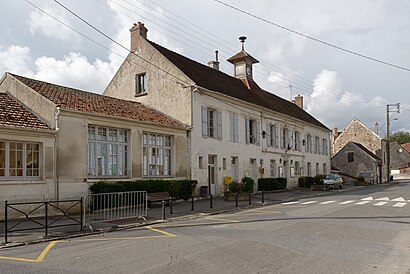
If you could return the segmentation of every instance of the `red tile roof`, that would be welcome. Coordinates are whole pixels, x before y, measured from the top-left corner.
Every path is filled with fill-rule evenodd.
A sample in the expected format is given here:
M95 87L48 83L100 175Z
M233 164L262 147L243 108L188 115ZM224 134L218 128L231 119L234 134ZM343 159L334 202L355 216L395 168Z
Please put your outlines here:
M51 130L51 128L40 120L33 114L9 95L5 93L0 93L0 126L10 126L22 128L36 129L45 130Z
M138 121L173 127L180 128L186 128L186 125L154 109L141 104L141 103L129 101L101 95L94 93L49 83L24 77L22 76L11 74L13 76L24 84L64 109L111 116L116 117L130 119Z
M199 63L163 47L151 41L147 41L192 80L199 86L209 90L217 92L272 110L309 123L315 125L324 129L329 130L326 126L295 104L260 88L254 81L250 80L246 83L244 83L239 79L231 76L220 71Z
M400 145L408 152L410 153L410 143L407 143L405 144Z

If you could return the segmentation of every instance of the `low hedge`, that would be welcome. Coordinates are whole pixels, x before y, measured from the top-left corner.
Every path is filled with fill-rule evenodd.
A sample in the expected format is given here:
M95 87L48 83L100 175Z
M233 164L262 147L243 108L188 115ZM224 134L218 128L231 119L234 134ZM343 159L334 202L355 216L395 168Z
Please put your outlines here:
M258 181L258 191L260 191L265 190L263 191L277 190L286 189L287 185L287 179L285 178L259 178Z
M298 179L298 183L299 187L311 188L312 185L320 185L324 184L323 181L323 180L325 176L323 175L318 175L314 177L304 176L306 177L299 177Z
M192 196L197 184L197 180L137 180L133 181L125 181L113 182L101 181L94 184L90 186L90 190L92 194L103 193L117 192L138 191L147 191L148 193L159 192L169 192L170 196L176 199L183 199L187 200Z

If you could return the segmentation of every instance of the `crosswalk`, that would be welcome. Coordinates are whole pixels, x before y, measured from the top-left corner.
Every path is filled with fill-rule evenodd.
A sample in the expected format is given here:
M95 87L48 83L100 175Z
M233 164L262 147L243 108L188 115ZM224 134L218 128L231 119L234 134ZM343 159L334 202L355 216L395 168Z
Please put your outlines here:
M399 197L391 199L388 197L384 197L374 198L372 196L354 200L348 200L344 201L338 200L316 201L318 200L302 201L296 201L284 202L280 205L315 205L313 204L322 205L328 205L332 204L345 205L359 205L357 206L369 205L376 206L374 207L391 206L397 208L401 208L407 205L410 201L402 197Z

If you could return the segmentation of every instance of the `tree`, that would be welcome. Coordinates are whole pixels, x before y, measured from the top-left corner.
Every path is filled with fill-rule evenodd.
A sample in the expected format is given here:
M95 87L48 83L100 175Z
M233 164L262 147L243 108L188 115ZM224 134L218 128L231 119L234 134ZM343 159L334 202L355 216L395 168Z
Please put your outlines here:
M389 138L391 142L398 142L400 144L410 143L410 132L406 131L397 131L390 135L390 138Z

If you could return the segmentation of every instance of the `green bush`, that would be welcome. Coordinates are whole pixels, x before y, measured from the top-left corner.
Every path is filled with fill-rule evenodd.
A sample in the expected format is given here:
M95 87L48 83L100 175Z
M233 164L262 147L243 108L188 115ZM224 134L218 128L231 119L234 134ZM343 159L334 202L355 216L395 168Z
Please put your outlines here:
M229 184L228 187L228 192L235 193L246 193L253 192L254 181L252 178L248 177L243 177L245 178L242 178L241 182L234 181Z
M312 185L320 185L324 184L323 180L325 177L325 175L318 175L314 177L309 177L307 176L298 178L298 183L299 187L311 188Z
M325 175L318 175L314 177L314 184L319 185L323 185L324 183L323 179L325 178Z
M103 193L117 192L140 191L147 191L148 193L159 192L169 192L170 196L176 199L183 199L187 200L192 196L197 184L197 180L138 180L134 181L127 181L113 182L101 181L94 184L90 186L90 190L92 194Z
M266 191L273 190L277 190L286 189L287 183L287 179L285 178L259 178L258 181L258 191L262 191L262 190Z

